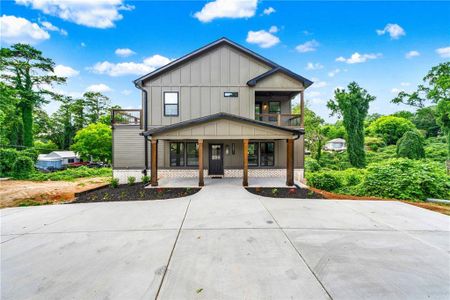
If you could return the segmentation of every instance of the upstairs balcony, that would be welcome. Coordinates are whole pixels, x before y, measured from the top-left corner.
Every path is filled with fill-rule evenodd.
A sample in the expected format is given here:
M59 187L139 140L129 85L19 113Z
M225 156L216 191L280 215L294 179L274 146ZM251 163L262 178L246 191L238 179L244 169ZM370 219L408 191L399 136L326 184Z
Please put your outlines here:
M301 114L293 114L273 113L262 113L258 114L255 114L255 120L261 121L267 123L268 123L279 126L290 127L301 127Z
M141 109L113 109L111 113L111 123L113 126L116 125L129 125L140 126L141 129L142 127L143 113Z

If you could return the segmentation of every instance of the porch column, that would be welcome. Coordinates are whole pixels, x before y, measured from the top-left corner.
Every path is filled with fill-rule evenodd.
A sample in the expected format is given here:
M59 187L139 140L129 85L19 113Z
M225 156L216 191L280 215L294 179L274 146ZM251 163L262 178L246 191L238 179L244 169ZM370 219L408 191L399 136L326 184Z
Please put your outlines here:
M286 175L287 179L286 184L288 186L292 186L294 183L294 141L291 137L291 139L287 139L287 151L286 170L287 174Z
M204 170L203 163L203 139L198 139L198 159L199 177L199 186L204 186L204 174L203 168Z
M243 186L248 186L248 144L249 140L247 139L243 139Z
M157 152L158 140L156 139L152 139L151 142L151 186L158 186L157 161Z
M304 113L305 109L304 100L304 92L303 90L300 94L300 108L301 112L299 113L301 113L300 118L300 124L301 128L304 128Z

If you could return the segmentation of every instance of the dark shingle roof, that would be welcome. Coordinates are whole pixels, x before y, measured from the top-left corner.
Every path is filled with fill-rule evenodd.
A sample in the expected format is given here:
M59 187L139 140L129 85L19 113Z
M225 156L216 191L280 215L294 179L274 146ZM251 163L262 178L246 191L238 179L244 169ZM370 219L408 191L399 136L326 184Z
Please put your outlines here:
M272 69L265 73L255 78L250 80L247 84L251 85L252 82L257 78L258 78L255 82L263 78L259 78L265 74L265 78L275 72L282 72L287 75L303 83L305 88L311 85L313 82L287 69L264 57L256 53L251 50L240 45L224 37L223 37L192 52L166 65L159 68L152 72L140 77L133 81L135 85L142 85L143 81L153 78L167 71L171 70L175 68L186 61L194 58L204 53L204 52L224 44L228 45L234 48L251 56L255 59L264 63L271 67ZM272 72L269 74L266 73Z

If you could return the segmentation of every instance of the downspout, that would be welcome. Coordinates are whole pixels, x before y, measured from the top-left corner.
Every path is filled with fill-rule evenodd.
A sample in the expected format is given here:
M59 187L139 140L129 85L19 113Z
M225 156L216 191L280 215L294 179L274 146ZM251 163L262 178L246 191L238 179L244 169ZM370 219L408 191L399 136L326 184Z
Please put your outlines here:
M143 128L145 133L148 129L148 95L147 91L143 88L142 87L142 81L135 83L135 87L139 89L143 92L144 96L144 110L143 114L144 128ZM145 153L144 158L145 168L142 173L146 176L147 176L147 170L149 169L148 154L148 140L147 136L144 136L144 151Z

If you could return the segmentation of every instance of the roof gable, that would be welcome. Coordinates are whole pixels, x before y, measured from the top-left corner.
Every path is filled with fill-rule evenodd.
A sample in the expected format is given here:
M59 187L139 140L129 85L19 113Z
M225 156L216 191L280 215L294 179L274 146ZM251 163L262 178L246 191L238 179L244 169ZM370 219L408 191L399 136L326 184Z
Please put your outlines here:
M268 66L274 70L283 72L287 75L301 82L306 88L313 83L309 80L291 71L260 55L226 38L221 38L182 57L145 75L138 78L139 79L134 80L134 84L137 86L142 86L143 81L152 79L166 72L174 69L180 66L188 61L193 59L205 53L223 45L227 45L239 51L244 53Z

